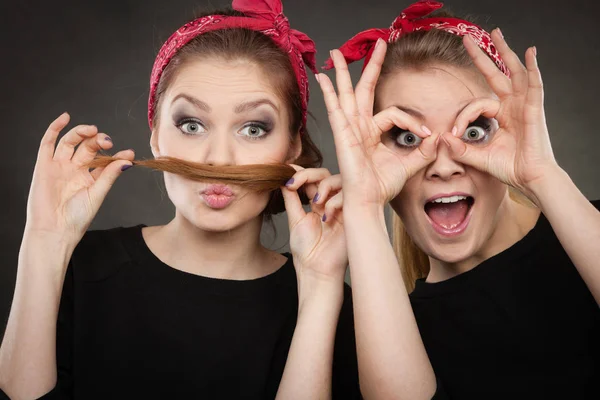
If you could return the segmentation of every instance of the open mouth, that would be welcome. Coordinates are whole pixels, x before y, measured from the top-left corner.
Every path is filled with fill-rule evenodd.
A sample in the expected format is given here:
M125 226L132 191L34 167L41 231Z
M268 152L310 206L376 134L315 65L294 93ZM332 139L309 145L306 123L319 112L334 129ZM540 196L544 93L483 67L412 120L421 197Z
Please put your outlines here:
M430 222L435 230L439 233L447 236L460 234L465 230L469 222L473 205L475 200L472 196L460 194L436 197L426 202L424 210Z

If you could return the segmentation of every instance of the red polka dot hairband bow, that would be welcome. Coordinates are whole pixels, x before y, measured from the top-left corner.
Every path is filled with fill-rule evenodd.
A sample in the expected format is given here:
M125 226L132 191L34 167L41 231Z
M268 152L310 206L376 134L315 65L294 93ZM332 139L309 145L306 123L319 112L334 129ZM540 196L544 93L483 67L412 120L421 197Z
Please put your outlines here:
M151 128L155 111L156 90L162 74L164 70L177 51L194 38L204 33L221 29L236 28L245 28L260 32L270 37L289 57L300 89L302 106L302 123L301 132L305 132L307 108L309 95L309 85L305 68L305 64L315 73L317 72L315 59L316 49L314 42L304 33L290 28L288 20L283 13L283 7L280 0L233 0L232 9L245 13L244 17L217 15L212 15L199 18L184 25L171 35L161 48L157 56L151 73L150 90L148 105L148 120Z
M392 43L405 34L417 31L427 31L433 29L439 29L460 36L469 35L482 50L494 61L497 66L505 75L509 76L509 71L497 51L488 32L473 23L457 18L435 17L423 18L442 7L443 3L432 1L423 0L415 3L406 8L394 21L390 29L370 29L359 33L342 45L339 49L349 63L365 58L364 67L368 64L377 40L381 38L388 43ZM333 60L327 59L324 69L333 69Z

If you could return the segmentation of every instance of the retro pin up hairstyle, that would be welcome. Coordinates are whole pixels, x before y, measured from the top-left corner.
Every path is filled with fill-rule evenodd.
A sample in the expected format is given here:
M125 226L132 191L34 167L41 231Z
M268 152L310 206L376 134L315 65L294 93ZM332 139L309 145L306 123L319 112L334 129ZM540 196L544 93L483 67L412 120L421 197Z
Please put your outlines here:
M378 84L385 81L387 76L403 69L422 70L433 65L449 65L461 68L477 70L463 44L463 36L469 35L475 42L490 58L502 72L508 76L509 72L497 51L488 32L468 20L457 18L446 12L438 11L444 4L434 1L420 1L409 6L396 18L389 29L370 29L356 35L339 48L348 63L365 59L363 69L371 57L376 41L380 38L389 43ZM400 264L406 288L409 293L414 289L416 280L427 276L430 270L429 257L416 246L408 234L399 216L393 212L393 247ZM517 193L510 191L511 197L517 201L521 200ZM334 67L332 61L328 60L325 67L327 69Z
M305 65L315 72L315 47L313 42L306 34L290 28L288 20L283 13L281 0L233 0L232 8L202 15L178 29L164 44L157 55L152 72L148 105L148 121L151 129L156 129L160 124L159 112L164 94L180 70L189 63L211 57L227 61L240 59L247 60L261 67L287 108L290 123L289 128L291 140L300 140L302 149L299 157L293 162L305 168L321 166L322 155L308 134L306 127L309 88ZM272 192L265 214L270 215L284 210L283 200L279 189L296 172L291 166L284 164L269 164L234 166L218 166L204 165L167 157L161 157L154 160L135 160L133 164L181 175L187 178L200 181L213 181L240 185L255 192ZM90 168L106 166L113 158L100 156L91 164Z

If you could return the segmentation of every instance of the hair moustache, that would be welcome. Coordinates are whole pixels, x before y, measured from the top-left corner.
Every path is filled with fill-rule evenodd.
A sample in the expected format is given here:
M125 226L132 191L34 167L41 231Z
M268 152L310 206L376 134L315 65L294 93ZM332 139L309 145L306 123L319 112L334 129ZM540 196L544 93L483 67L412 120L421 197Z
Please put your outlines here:
M173 173L195 181L225 183L239 186L255 192L268 192L276 190L283 186L297 171L288 164L277 163L269 164L258 164L217 166L192 162L172 157L160 157L156 159L140 160L132 161L133 165L144 167L159 171ZM88 165L88 169L103 168L120 159L109 156L98 156Z

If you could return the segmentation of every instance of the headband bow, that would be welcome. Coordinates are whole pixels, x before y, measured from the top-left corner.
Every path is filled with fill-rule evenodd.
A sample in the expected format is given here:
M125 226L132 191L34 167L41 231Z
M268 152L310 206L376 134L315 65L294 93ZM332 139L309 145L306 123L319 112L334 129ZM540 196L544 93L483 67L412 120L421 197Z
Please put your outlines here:
M424 18L434 11L442 7L443 3L435 1L421 0L407 7L393 22L389 29L371 29L358 33L339 48L348 63L365 58L364 67L368 64L374 49L375 42L380 38L389 43L396 41L403 35L420 30L427 31L433 29L439 29L460 36L469 35L482 50L487 53L501 71L508 76L509 72L497 51L488 32L473 23L457 18L436 17ZM326 62L324 69L333 69L333 62L330 57Z
M306 118L309 93L309 87L305 64L316 74L315 44L306 34L290 28L288 19L284 15L281 0L233 0L232 8L245 14L245 17L217 15L211 15L199 18L184 25L171 35L161 48L157 56L151 73L150 92L148 104L148 120L151 128L155 110L156 90L161 77L164 70L177 51L194 38L203 33L222 29L243 28L260 32L270 37L280 49L288 55L300 89L302 105L302 132L306 127Z

